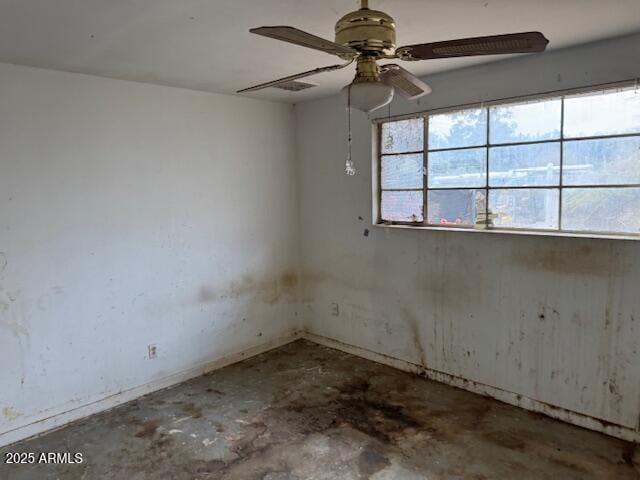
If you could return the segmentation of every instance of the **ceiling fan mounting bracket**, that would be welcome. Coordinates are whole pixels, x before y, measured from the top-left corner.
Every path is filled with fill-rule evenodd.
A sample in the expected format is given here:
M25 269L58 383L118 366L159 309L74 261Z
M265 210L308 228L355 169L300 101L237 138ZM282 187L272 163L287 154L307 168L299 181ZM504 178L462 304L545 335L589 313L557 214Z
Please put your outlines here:
M364 55L380 58L393 56L396 45L396 31L394 19L386 13L366 8L362 8L343 16L335 25L335 42L339 44L356 50Z

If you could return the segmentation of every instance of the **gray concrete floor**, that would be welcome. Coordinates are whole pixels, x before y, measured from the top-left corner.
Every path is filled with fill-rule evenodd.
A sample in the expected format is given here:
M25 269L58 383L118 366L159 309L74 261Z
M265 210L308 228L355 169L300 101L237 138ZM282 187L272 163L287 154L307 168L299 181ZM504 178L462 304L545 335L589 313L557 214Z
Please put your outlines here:
M576 427L321 346L300 341L140 399L103 414L96 415L49 434L2 449L2 459L6 451L37 452L82 452L85 461L78 465L0 465L0 480L72 479L181 480L202 479L283 480L306 479L424 479L431 480L548 479L561 480L616 479L640 479L636 446Z

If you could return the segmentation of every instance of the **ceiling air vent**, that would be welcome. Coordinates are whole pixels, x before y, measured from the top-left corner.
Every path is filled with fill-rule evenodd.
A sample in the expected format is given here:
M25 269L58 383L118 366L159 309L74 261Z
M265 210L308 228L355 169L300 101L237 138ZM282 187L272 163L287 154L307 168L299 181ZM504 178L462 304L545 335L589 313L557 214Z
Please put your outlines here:
M318 86L316 84L298 81L293 81L285 82L274 87L288 91L297 92Z

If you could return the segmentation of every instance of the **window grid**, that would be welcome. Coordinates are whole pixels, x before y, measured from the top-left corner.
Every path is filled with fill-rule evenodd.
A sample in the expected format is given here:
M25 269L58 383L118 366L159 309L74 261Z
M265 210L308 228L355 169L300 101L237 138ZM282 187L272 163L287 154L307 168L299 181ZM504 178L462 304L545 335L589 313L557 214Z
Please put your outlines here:
M424 223L428 225L429 212L428 191L429 172L428 168L429 164L428 157L429 153L428 149L429 125L428 116L425 115L423 119L423 182L423 213Z
M564 94L561 98L560 125L560 155L559 162L560 160L559 171L559 181L558 220L558 226L557 230L562 232L562 216L563 194L564 187L563 186L564 178L563 180L564 166L564 129L565 117L564 113L565 109L565 98Z
M429 223L429 191L464 191L483 190L485 195L484 200L484 211L486 226L483 230L494 231L521 231L561 233L582 236L590 234L627 237L640 237L638 233L563 229L563 190L604 188L609 189L640 188L640 183L608 184L578 184L564 185L564 163L565 143L583 141L640 137L640 132L603 135L596 135L566 138L565 133L565 97L575 95L575 92L568 91L563 93L557 93L539 96L535 99L543 101L555 98L560 99L560 132L557 138L532 141L523 141L500 143L491 143L491 109L496 106L512 104L516 105L529 99L523 97L479 106L486 112L486 140L484 144L459 147L429 149L429 116L476 108L472 106L429 112L402 119L423 118L423 150L406 152L382 153L382 125L387 122L380 122L378 130L378 176L379 184L378 207L378 223L421 226L436 228L464 229L471 230L477 229L477 225L445 224ZM554 185L514 185L490 186L490 152L492 148L548 144L559 144L558 182ZM382 204L381 200L383 191L421 191L417 189L382 189L382 158L389 156L407 154L423 154L423 222L382 221ZM492 191L507 190L537 190L558 190L558 208L557 227L552 229L546 228L503 226L493 226L490 217L490 196ZM451 187L447 186L429 187L429 155L433 153L468 150L483 148L485 153L485 187ZM607 91L606 89L595 87L585 92Z

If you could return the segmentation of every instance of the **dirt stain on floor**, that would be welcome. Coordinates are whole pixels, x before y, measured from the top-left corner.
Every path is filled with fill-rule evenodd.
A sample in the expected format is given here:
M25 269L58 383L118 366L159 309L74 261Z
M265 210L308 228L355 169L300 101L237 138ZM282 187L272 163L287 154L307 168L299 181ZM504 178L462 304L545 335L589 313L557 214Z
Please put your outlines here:
M156 432L161 423L157 419L152 421L148 421L143 423L141 429L134 435L139 438L143 438L152 437Z
M44 436L12 446L10 450L55 451L63 444L65 449L84 452L87 460L81 468L61 467L53 474L62 480L74 480L81 477L103 480L171 478L177 480L302 480L310 478L353 480L380 478L481 480L494 479L543 480L554 478L566 480L638 480L640 476L635 466L635 446L466 392L323 347L300 341L151 395ZM43 466L34 465L9 471L11 480L37 480L53 475Z

